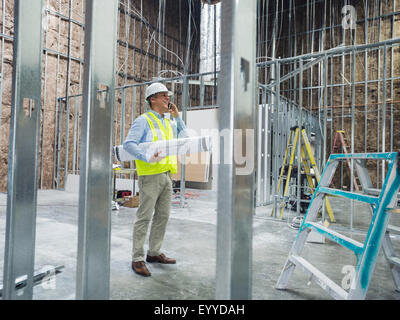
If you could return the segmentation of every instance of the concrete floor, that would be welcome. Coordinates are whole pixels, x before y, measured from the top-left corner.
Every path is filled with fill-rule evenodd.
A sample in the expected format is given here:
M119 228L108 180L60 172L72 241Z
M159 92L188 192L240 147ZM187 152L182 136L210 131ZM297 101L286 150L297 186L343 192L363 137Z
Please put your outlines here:
M216 247L216 193L211 191L186 190L192 192L193 197L187 200L187 208L180 208L177 198L172 205L172 210L163 249L166 254L177 259L177 265L149 264L153 276L146 278L136 275L131 269L131 240L133 223L136 209L122 207L117 211L112 211L111 268L110 299L133 300L139 299L150 300L168 299L175 300L213 300L215 295ZM37 270L47 265L53 266L64 265L62 272L56 276L55 282L40 284L34 287L34 299L75 299L75 289L77 244L78 194L52 190L38 191L35 268ZM332 299L314 281L309 284L308 277L297 268L293 274L287 290L281 291L273 289L297 232L288 226L295 212L287 211L282 222L270 218L271 208L261 207L256 210L253 233L253 275L252 298L256 300L309 300ZM340 272L345 265L354 265L355 257L351 252L328 240L324 244L307 243L303 255L340 285L346 275ZM367 296L368 300L400 300L400 293L396 292L392 278L382 252L380 254ZM6 201L6 193L0 195L0 274L3 275ZM349 222L349 205L332 198L332 203L337 221L334 225L339 227ZM355 206L353 228L360 230L367 228L369 214L366 207ZM363 234L354 231L350 236L357 240L363 240ZM400 256L400 238L394 238L393 243ZM400 217L393 217L392 224L400 225Z

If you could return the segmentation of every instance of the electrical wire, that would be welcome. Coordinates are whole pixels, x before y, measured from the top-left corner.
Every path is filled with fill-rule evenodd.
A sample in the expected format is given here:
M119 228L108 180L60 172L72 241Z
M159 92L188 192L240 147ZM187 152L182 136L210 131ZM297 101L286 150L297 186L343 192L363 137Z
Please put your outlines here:
M164 74L170 72L174 74L179 76L183 76L184 75L180 72L176 70L160 70L158 73L159 78L162 74Z
M157 20L157 25L158 31L157 29L155 30L151 33L149 26L150 24L148 20L144 17L143 17L142 13L137 10L134 6L126 8L126 4L122 3L120 4L125 7L126 11L133 14L142 21L145 22L145 26L147 30L148 34L152 33L147 46L147 53L149 50L150 46L153 40L156 43L164 50L175 56L178 59L182 66L184 66L184 63L177 54L170 50L164 46L158 41L156 40L154 36L156 32L161 32L158 30L162 30L158 27L162 24L159 20L160 16L160 13Z

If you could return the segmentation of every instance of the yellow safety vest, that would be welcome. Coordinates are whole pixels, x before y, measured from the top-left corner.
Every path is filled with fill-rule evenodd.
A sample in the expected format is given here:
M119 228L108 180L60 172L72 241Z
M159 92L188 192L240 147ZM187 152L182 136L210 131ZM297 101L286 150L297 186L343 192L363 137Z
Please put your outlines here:
M147 175L152 175L161 173L169 171L173 174L177 173L177 156L167 156L158 162L152 163L148 163L144 161L139 160L135 160L137 172L138 176ZM153 135L153 142L158 140L158 136L153 122L150 118L149 115L153 118L157 124L163 140L173 140L173 130L169 121L166 117L165 119L166 129L160 120L153 114L154 113L149 112L142 115L147 119L147 120Z

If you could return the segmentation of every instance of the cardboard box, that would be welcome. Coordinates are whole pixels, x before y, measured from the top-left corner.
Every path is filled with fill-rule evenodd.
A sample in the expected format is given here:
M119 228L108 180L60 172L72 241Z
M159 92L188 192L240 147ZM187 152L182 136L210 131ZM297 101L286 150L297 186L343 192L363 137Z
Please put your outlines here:
M137 195L127 198L124 199L126 199L123 204L124 208L125 207L135 208L139 206L139 196Z

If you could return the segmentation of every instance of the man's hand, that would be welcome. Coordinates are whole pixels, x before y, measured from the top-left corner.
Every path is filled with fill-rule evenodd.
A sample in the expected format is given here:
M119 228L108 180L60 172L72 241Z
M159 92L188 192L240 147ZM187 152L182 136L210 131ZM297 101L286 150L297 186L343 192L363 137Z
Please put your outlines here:
M172 108L167 111L175 118L177 118L179 116L178 109L175 104L174 105L171 101L170 103L171 107Z
M155 152L153 156L149 159L149 163L159 162L160 161L165 158L165 155L161 155L161 151L156 151L158 152Z

